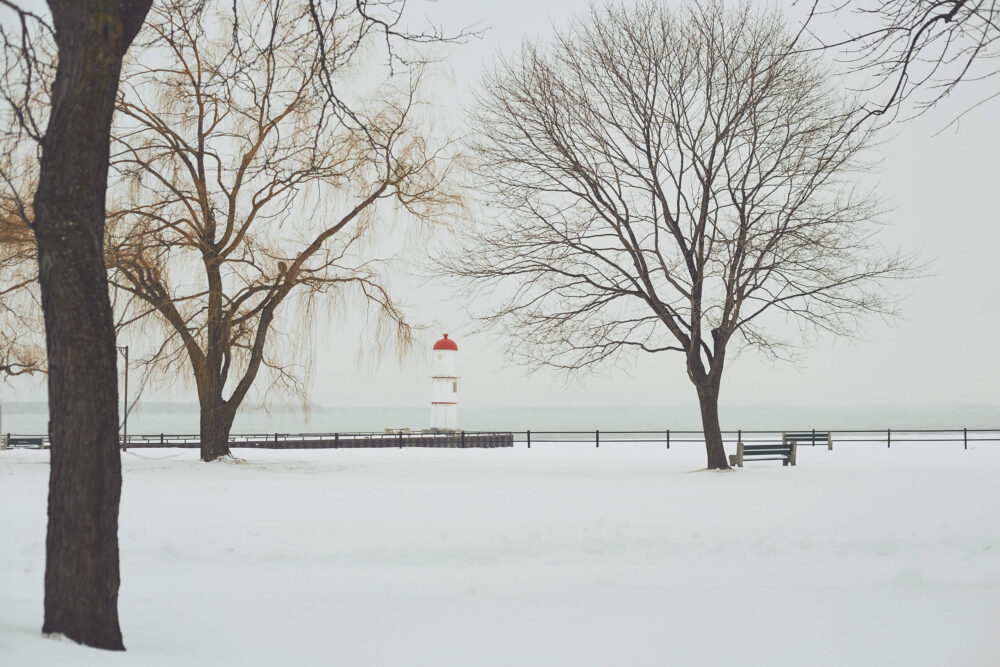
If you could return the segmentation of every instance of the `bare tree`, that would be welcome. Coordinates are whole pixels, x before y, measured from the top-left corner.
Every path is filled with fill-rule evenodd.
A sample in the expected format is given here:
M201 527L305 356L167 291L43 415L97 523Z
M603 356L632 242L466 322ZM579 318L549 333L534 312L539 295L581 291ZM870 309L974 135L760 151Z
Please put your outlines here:
M44 633L60 633L87 646L123 650L117 611L119 581L117 527L121 482L118 435L115 335L103 254L107 176L111 124L122 60L144 20L152 0L47 0L52 23L14 0L0 0L0 46L5 56L5 73L21 67L22 92L5 97L27 136L40 144L38 187L33 200L33 231L37 240L40 270L39 289L44 311L52 450L46 552ZM435 30L413 31L401 27L405 0L354 0L353 9L363 20L361 33L381 34L391 62L409 42L461 40L470 33L462 32L450 38ZM39 32L52 39L58 59L49 101L38 116L21 114L44 78L32 69ZM338 13L344 4L333 0L308 0L321 48L324 73L337 70L327 52L337 52L324 35L328 15ZM328 86L324 103L341 114L345 111Z
M873 239L874 201L850 183L869 134L852 130L849 106L831 86L827 73L810 54L788 53L791 37L779 15L709 2L674 13L656 1L597 9L556 36L549 47L528 44L486 78L476 116L478 169L500 214L470 234L463 252L447 260L446 269L478 290L490 285L503 302L483 315L488 323L501 323L520 343L511 346L518 361L574 371L617 360L630 351L681 353L700 402L709 468L728 468L717 411L724 369L733 347L748 346L781 356L790 339L779 334L785 319L839 335L853 331L860 314L890 312L892 304L879 288L879 279L907 275L907 259L882 250Z
M879 116L898 109L901 103L911 99L918 113L934 106L962 83L995 79L1000 75L997 60L1000 56L1000 5L994 0L864 0L849 3L806 0L809 10L802 34L814 38L822 50L831 50L854 71L868 76L868 102L863 109L867 116ZM861 26L860 30L836 32L832 25L843 25L846 18ZM975 107L1000 95L999 90L981 99Z
M38 335L42 329L40 305L38 301L34 240L30 230L17 218L2 216L0 220L0 275L3 279L0 289L0 376L6 378L43 372L45 368L42 338Z
M45 361L42 313L37 284L37 256L35 240L31 228L31 198L34 192L36 162L21 154L16 148L22 144L11 137L3 137L0 141L0 204L0 376L7 378L44 372Z
M51 457L46 552L44 633L60 633L92 647L123 650L117 607L119 568L117 532L121 479L118 436L116 350L107 278L103 258L103 240L110 129L121 61L144 18L150 0L48 0L52 23L10 0L0 0L7 21L0 32L6 73L22 84L20 94L5 86L4 95L27 141L37 141L40 147L37 187L33 198L31 227L37 244L38 286L45 323L52 451ZM58 56L48 103L38 116L30 114L39 83L50 80L35 71L38 36L52 40Z
M38 18L26 17L24 28L30 38L11 42L10 28L0 24L0 46L4 68L0 81L0 98L7 102L0 107L0 376L8 377L45 372L44 329L38 285L37 248L33 232L33 200L38 181L39 144L36 140L49 100L49 87L54 76L54 59L48 27L40 23Z
M317 300L341 300L354 291L376 312L404 345L411 337L408 323L379 276L378 263L364 245L390 203L419 221L432 222L446 213L458 200L444 185L451 158L419 132L415 95L421 69L417 62L406 63L410 75L401 91L390 85L372 86L376 67L357 73L364 46L363 21L352 8L329 16L323 32L327 48L323 54L307 3L243 3L235 16L225 9L215 14L198 1L174 0L152 10L143 35L141 57L127 66L120 89L112 164L127 192L111 211L107 243L113 286L131 295L126 322L142 323L153 313L168 333L153 359L168 369L186 359L192 369L200 404L201 457L209 462L229 453L229 434L238 409L261 374L295 388L306 363L291 342L307 328ZM338 114L329 116L322 87L331 83L340 90Z

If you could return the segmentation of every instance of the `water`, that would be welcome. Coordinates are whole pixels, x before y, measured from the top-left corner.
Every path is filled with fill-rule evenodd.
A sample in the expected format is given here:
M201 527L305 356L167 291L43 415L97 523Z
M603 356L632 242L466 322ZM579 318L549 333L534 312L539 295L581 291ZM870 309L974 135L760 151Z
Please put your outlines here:
M767 430L783 431L805 429L830 430L869 429L1000 428L1000 406L823 406L725 405L720 408L723 429ZM552 430L700 430L700 416L696 406L637 406L592 405L588 406L459 407L459 426L467 430L541 431ZM429 406L406 407L315 407L307 412L290 408L265 409L246 407L237 417L234 433L305 433L381 431L386 428L425 429L429 423ZM129 432L133 434L194 433L198 432L198 414L196 405L172 403L149 403L138 407L129 417ZM47 406L43 403L10 403L3 406L1 432L39 434L47 430Z

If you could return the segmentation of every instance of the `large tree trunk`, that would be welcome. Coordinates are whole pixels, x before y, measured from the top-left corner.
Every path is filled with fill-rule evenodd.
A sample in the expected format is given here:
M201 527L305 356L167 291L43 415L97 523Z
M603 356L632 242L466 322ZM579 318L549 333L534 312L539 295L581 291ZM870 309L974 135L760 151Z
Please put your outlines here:
M59 633L91 647L124 650L118 619L119 557L117 536L121 478L118 432L118 399L115 337L103 252L104 223L111 122L122 57L148 10L149 0L50 0L59 58L52 94L52 110L42 146L39 180L34 202L34 229L38 245L39 281L46 330L51 449L43 633Z
M730 469L724 447L718 413L719 390L711 386L697 386L698 395L707 455L707 468L712 469Z
M221 457L230 455L229 438L235 415L235 410L222 401L221 396L209 396L200 397L200 448L202 460L208 462L216 460Z

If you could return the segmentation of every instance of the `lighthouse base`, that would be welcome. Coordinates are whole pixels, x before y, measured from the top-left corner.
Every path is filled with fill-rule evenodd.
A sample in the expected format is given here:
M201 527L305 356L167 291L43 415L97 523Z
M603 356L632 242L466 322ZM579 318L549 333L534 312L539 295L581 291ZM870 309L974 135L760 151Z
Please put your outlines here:
M445 431L452 431L458 429L457 418L457 405L454 403L432 403L430 425L431 429L437 429Z

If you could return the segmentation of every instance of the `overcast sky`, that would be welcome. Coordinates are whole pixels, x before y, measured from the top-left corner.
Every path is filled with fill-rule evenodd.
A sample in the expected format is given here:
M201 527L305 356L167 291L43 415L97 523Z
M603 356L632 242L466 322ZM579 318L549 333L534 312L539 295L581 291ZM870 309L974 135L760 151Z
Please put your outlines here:
M871 319L859 340L822 339L802 352L797 366L769 362L747 353L729 363L723 383L722 404L904 404L927 405L1000 404L1000 353L997 342L1000 319L1000 271L997 260L1000 229L997 198L1000 193L1000 128L1000 100L968 114L959 125L936 134L963 110L983 97L983 89L968 85L935 110L901 127L883 149L884 159L876 175L883 197L894 208L887 216L886 243L920 251L932 263L929 276L909 284L904 319L890 324ZM347 310L339 310L335 319L318 327L320 349L314 374L312 401L321 405L420 405L429 401L429 348L442 332L450 333L460 346L460 403L475 406L546 404L694 404L694 392L677 354L639 356L634 366L581 377L567 386L565 379L544 371L528 376L523 368L507 366L503 354L507 342L502 336L462 335L470 323L447 289L415 278L405 281L403 300L411 304L414 320L428 324L415 351L401 362L388 356L375 366L369 354L358 360L368 338ZM458 113L482 67L500 50L513 51L524 37L544 37L551 25L587 8L580 0L507 0L503 2L436 1L412 4L413 10L448 28L478 23L489 28L484 38L450 50L451 81L439 79L435 93L442 118ZM43 397L38 388L21 383L0 389L4 399ZM195 400L193 390L186 395L174 393L169 398Z
M968 86L939 108L899 129L883 150L885 158L876 175L882 195L893 209L887 216L886 243L920 251L932 263L929 276L906 285L905 319L890 324L869 320L861 338L854 340L823 339L803 350L796 365L774 363L747 352L728 366L723 387L723 403L824 404L1000 404L1000 350L997 343L1000 320L1000 270L997 259L1000 230L997 198L1000 193L1000 129L997 124L1000 102L985 106L966 116L957 127L938 133L963 110L982 98L984 89ZM445 330L459 341L462 380L460 402L475 405L511 405L565 403L694 404L694 394L678 355L665 354L640 356L633 367L586 376L567 386L563 378L543 371L527 377L524 369L504 364L504 337L462 337L463 311L440 290L416 287L410 299L425 320L438 322L423 334L423 348L401 365L388 358L378 369L358 368L350 351L353 341L331 340L317 375L315 398L322 404L419 404L426 398L427 349ZM442 24L463 25L480 22L490 28L484 38L454 50L451 60L457 99L462 99L498 50L515 50L522 39L544 37L550 26L586 9L586 3L578 0L510 0L502 3L439 0L426 12ZM442 99L453 93L442 87Z

